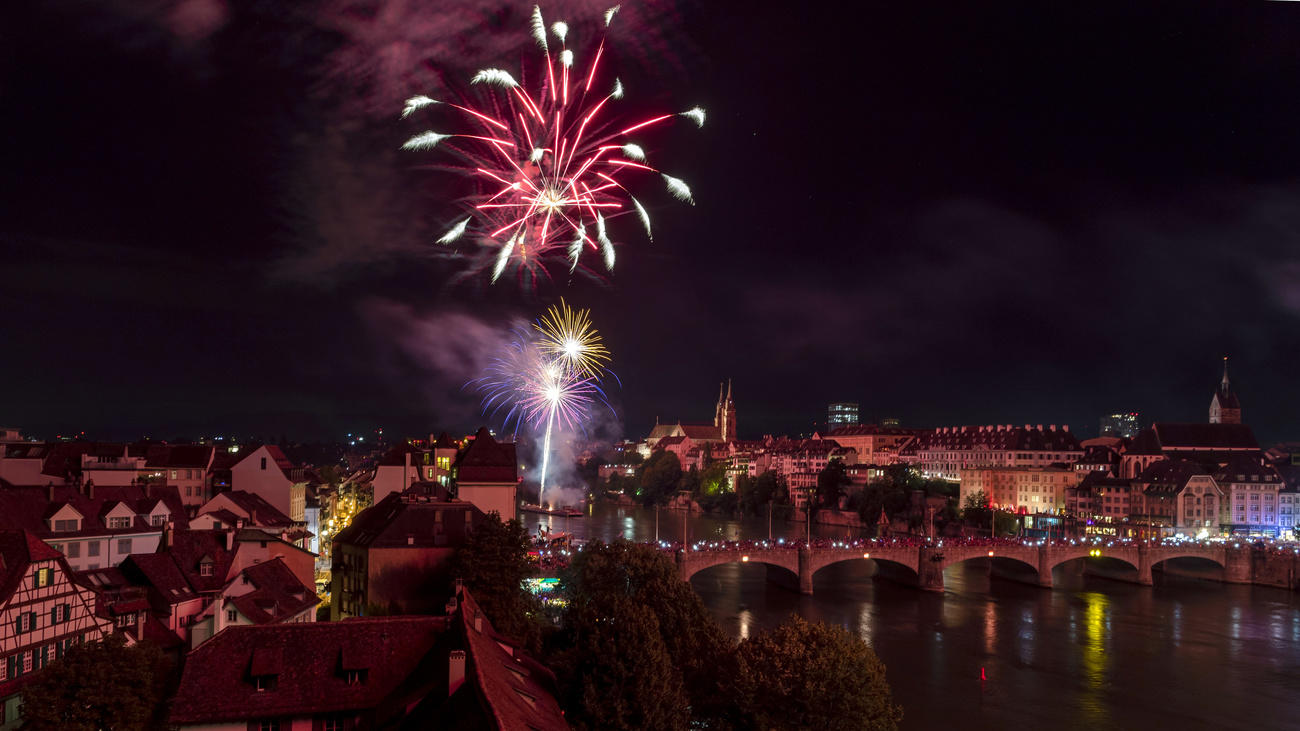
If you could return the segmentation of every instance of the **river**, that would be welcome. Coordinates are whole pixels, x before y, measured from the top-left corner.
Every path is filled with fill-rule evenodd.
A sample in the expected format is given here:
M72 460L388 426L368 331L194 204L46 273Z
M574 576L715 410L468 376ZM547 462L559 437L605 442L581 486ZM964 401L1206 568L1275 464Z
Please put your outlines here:
M886 665L888 679L905 713L903 728L1220 729L1300 729L1300 596L1281 590L1159 574L1153 588L1069 572L1052 591L990 575L988 564L973 561L947 569L942 595L875 578L875 564L864 560L832 565L815 574L814 596L804 596L768 582L762 564L730 564L699 572L690 582L725 631L738 639L775 625L791 613L844 627L869 643ZM543 521L580 538L653 540L656 511L597 504L588 517L565 519L523 513L531 532ZM720 520L703 515L686 518L688 538L755 539L768 537L767 519ZM684 527L681 512L660 511L659 537L679 541ZM799 537L804 526L774 522L773 537ZM846 529L814 526L814 536L846 537Z

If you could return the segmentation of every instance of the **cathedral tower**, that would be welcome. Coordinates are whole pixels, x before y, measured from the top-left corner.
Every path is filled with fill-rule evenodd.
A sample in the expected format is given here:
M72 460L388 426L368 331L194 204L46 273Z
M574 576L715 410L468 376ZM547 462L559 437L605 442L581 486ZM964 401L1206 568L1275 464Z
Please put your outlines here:
M719 426L720 438L725 442L730 442L736 440L736 417L735 406L731 390L731 382L729 378L727 385L727 389L725 402L720 401L721 421Z
M1228 358L1224 356L1224 370L1221 382L1212 399L1209 411L1209 423L1218 423L1237 424L1241 423L1241 406L1237 396L1230 389L1227 367Z

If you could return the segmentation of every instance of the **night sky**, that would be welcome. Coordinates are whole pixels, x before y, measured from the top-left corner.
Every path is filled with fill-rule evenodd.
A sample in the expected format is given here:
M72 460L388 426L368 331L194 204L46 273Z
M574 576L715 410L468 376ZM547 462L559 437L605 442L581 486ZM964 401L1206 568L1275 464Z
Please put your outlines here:
M405 96L464 83L477 68L537 63L526 22L532 5L453 0L287 3L276 0L10 0L0 10L0 423L43 436L78 430L103 439L241 434L325 438L382 426L390 434L476 427L477 398L464 390L509 326L559 299L593 308L623 386L609 391L628 436L642 437L656 419L710 420L719 380L733 377L741 437L810 431L831 400L860 401L866 419L896 416L906 425L1065 423L1089 437L1103 412L1141 410L1144 420L1203 421L1226 354L1247 420L1264 443L1300 436L1300 3L1275 2L905 3L626 2L612 29L611 62L628 88L628 110L707 108L705 127L681 124L644 138L655 162L691 184L697 205L680 205L650 181L636 191L656 221L653 244L629 221L618 221L619 265L607 282L557 280L527 293L509 285L450 284L459 267L432 243L457 216L458 180L419 168L426 159L397 149L419 126L397 119ZM542 7L589 40L606 3L571 0Z

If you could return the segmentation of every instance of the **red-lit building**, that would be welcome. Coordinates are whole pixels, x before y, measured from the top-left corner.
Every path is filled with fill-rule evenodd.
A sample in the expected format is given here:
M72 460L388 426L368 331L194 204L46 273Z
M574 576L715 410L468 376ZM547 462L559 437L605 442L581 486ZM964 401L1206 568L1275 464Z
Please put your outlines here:
M31 675L59 657L73 644L98 641L113 633L112 622L96 613L96 596L94 591L73 581L71 569L63 557L31 532L14 530L0 531L0 649L2 681L0 685L0 730L20 726L21 691Z

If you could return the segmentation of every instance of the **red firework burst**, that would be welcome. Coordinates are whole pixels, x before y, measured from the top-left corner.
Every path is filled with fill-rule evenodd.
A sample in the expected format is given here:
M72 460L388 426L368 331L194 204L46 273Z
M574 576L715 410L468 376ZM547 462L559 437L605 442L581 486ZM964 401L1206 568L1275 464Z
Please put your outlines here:
M622 84L614 78L611 91L593 93L606 43L602 37L585 72L574 69L574 53L567 47L568 25L558 21L548 29L560 44L553 52L539 7L533 10L532 33L545 56L545 73L532 94L506 70L494 68L479 71L470 83L485 89L483 105L440 102L424 95L407 99L403 118L420 110L446 107L477 128L468 133L421 132L402 145L405 150L447 149L464 163L456 169L478 180L480 193L468 200L469 213L437 241L448 246L467 234L477 237L494 283L508 270L513 270L522 285L550 275L547 267L562 260L570 272L595 270L584 264L584 257L598 256L606 270L613 270L616 254L606 223L614 215L635 211L649 238L652 228L647 211L625 186L625 176L659 174L674 197L693 205L688 184L647 164L645 151L629 136L682 116L703 125L705 114L699 107L676 114L655 115L624 126L602 116L611 101L623 98ZM606 28L617 12L617 6L605 13Z

